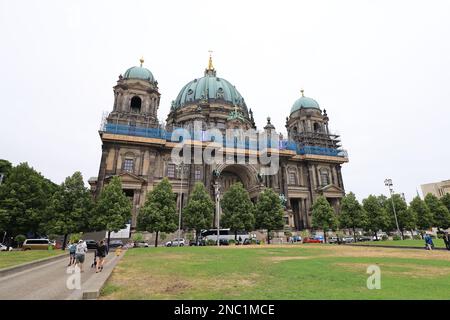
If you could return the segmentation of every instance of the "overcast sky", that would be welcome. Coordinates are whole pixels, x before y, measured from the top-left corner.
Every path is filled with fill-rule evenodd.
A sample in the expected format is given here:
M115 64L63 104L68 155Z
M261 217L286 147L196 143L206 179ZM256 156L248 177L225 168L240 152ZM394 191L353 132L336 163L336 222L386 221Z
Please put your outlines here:
M253 111L258 128L263 128L269 115L278 131L285 132L285 119L302 88L326 110L330 119L330 129L341 134L343 147L348 150L350 162L342 167L346 191L354 191L360 200L370 194L387 193L383 182L386 177L393 178L395 191L405 193L409 201L421 184L449 179L450 65L450 1L365 1L361 0L299 1L63 1L22 1L0 0L0 112L0 156L16 164L26 161L47 177L58 183L78 169L86 179L97 175L101 156L101 143L98 132L103 111L112 111L113 88L119 75L138 63L141 56L158 81L162 101L157 115L161 121L166 119L172 101L187 82L202 75L207 64L208 50L214 50L213 59L217 74L234 84Z

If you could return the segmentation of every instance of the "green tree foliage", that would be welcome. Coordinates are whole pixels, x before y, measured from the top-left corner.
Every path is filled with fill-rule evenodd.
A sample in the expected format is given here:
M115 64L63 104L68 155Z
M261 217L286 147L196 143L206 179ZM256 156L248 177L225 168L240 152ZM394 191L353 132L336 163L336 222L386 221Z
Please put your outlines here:
M270 244L270 239L269 235L271 231L275 230L280 229L284 226L283 217L283 207L279 197L272 189L266 188L260 195L258 201L256 205L255 216L255 227L258 229L267 229L267 243Z
M425 196L424 200L433 215L433 225L441 229L447 229L450 225L450 214L447 208L437 197L430 193Z
M253 229L255 221L254 212L254 206L249 197L247 190L243 187L242 183L239 182L232 185L225 193L221 202L221 206L223 211L223 215L221 218L221 226L228 228L235 233L235 240L237 240L237 231L249 231Z
M445 205L449 212L450 212L450 193L446 193L445 195L441 197L440 201Z
M416 217L416 223L418 228L423 231L430 229L433 225L433 215L432 213L425 202L425 201L421 200L419 196L416 196L410 203L410 208L414 213Z
M94 208L93 223L94 228L98 230L106 230L108 233L108 246L110 241L110 234L112 231L116 232L126 227L126 223L130 222L131 216L131 212L132 206L130 201L122 190L122 185L119 177L113 177L100 193Z
M0 187L0 230L5 230L10 237L18 234L35 233L40 232L40 226L51 197L56 188L52 182L45 178L26 163L22 163L10 169L6 180Z
M358 228L366 228L367 224L367 215L363 208L355 196L354 193L350 192L341 199L341 208L339 218L339 224L340 228L348 229L352 229L355 242L357 241L355 231Z
M388 215L383 205L382 201L374 195L370 195L365 199L363 201L363 208L367 215L367 219L366 230L371 230L374 234L377 240L377 232L380 230L386 231L388 228L390 223Z
M144 237L142 233L134 233L132 236L132 240L135 242L140 242L144 241Z
M312 227L316 229L324 230L324 241L327 241L326 237L326 233L330 230L336 230L338 225L338 220L334 211L325 197L319 196L314 203L312 207Z
M189 199L187 206L183 209L183 213L182 217L184 226L188 228L194 229L196 232L196 237L198 238L202 229L206 229L211 227L213 218L214 210L215 207L213 202L205 187L201 182L197 182L194 187Z
M64 235L62 250L65 249L68 234L76 232L87 231L89 227L89 220L91 216L91 212L93 207L93 200L89 189L85 187L81 172L76 172L71 176L66 178L65 180L53 195L47 210L45 220L42 224L42 228L48 233L52 233L60 235Z
M158 237L160 232L166 232L170 233L175 231L177 228L177 222L178 220L175 194L173 193L171 185L168 179L164 178L152 191L148 193L146 201L144 205L140 210L137 221L137 229L141 231L156 232L155 248L158 246Z
M5 183L10 171L11 171L12 167L12 165L9 161L2 159L0 159L0 174L3 174L3 178L2 182Z

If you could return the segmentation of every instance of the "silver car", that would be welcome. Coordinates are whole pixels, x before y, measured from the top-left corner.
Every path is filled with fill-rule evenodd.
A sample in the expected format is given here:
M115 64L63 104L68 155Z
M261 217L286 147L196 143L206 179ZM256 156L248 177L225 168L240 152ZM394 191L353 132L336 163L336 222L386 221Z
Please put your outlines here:
M177 239L174 239L170 241L166 242L165 246L167 247L178 246L184 246L185 244L185 240L181 238L180 239L176 238Z

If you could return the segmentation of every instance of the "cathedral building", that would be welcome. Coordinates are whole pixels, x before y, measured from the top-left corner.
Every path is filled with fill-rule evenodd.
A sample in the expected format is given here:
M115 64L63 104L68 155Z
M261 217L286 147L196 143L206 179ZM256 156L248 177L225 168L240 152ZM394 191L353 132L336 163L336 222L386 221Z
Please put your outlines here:
M99 132L102 143L102 151L98 176L89 180L93 193L97 196L112 176L119 176L125 193L133 203L131 228L136 228L136 219L149 191L165 177L169 179L176 194L178 207L185 206L196 182L203 182L213 199L218 185L221 196L233 183L241 182L248 191L252 201L256 202L261 191L268 187L273 188L285 202L285 225L293 230L311 229L311 207L317 196L324 195L338 214L340 200L344 195L344 186L341 171L342 164L348 161L347 153L341 149L339 136L329 131L329 120L326 110L321 108L316 100L305 96L303 90L292 106L278 106L279 110L286 110L287 139L277 132L269 117L261 132L277 137L276 145L271 144L269 149L278 154L277 171L265 175L262 170L267 164L260 161L243 163L226 161L222 163L175 163L171 155L174 147L181 142L171 139L173 131L182 128L192 133L196 123L201 125L199 131L203 133L210 129L225 133L227 129L257 132L252 110L235 86L216 73L211 57L202 77L194 79L182 87L177 97L172 102L170 111L164 123L158 116L161 93L158 88L158 83L151 71L145 68L142 59L140 66L131 67L119 78L114 88L114 103L111 111L103 120L102 127ZM204 150L209 143L216 142L217 150L222 151L230 147L224 143L213 141L201 133L199 137L195 137L185 142ZM252 147L247 140L242 144L235 144L232 150L246 159L251 155L259 156L262 150Z

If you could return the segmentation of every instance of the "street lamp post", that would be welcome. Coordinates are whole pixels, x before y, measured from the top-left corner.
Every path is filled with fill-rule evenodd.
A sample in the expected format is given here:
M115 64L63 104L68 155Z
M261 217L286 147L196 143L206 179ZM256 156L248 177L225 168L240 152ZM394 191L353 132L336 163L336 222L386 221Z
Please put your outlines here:
M387 186L390 192L392 205L397 229L397 231L402 240L404 240L400 231L397 217L396 213L395 206L393 198L394 192L392 187L393 187L392 179L385 179L384 184L385 182L385 186Z
M218 181L216 181L214 185L215 189L216 203L216 215L217 233L217 246L220 246L220 204L220 186Z
M180 202L179 211L178 231L178 237L177 246L180 246L180 242L181 224L181 218L183 201L182 197L183 191L182 193L183 183L183 179L185 167L183 162L181 162L177 167L181 182L180 182L179 201Z

